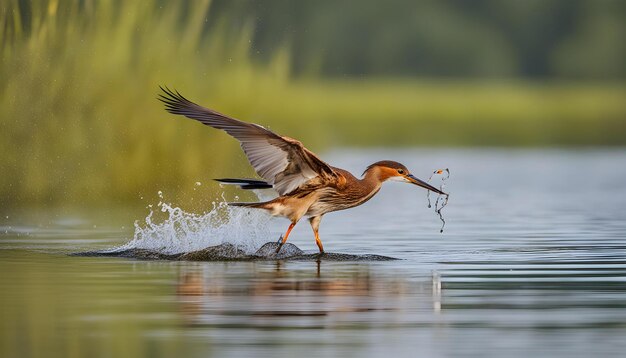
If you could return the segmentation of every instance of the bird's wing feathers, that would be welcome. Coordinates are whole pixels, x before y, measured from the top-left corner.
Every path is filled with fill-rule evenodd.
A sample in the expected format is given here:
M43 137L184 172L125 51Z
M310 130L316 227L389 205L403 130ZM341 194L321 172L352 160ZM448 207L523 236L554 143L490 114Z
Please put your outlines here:
M318 176L330 181L335 180L340 176L331 167L306 148L298 141L287 137L283 137L261 126L232 118L196 104L188 100L176 91L172 91L166 88L161 88L165 94L159 95L159 100L165 103L166 110L173 114L182 115L218 129L222 129L235 138L240 141L242 148L256 172L269 183L273 185L275 190L282 195L292 192L308 181Z

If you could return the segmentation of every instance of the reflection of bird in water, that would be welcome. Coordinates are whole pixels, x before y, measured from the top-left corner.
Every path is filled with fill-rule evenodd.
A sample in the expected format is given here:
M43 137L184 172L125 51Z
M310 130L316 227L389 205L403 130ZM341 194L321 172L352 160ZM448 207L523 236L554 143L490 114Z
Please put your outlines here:
M242 274L232 274L232 266L217 268L209 273L193 268L187 272L184 268L177 281L176 294L180 309L186 323L190 325L201 324L214 324L225 317L245 318L241 324L255 326L263 323L252 319L280 317L308 317L327 316L334 313L384 311L398 310L403 297L410 293L411 289L402 277L379 277L371 275L367 266L353 267L348 271L334 271L325 278L321 277L319 270L309 267L304 270L282 270L279 264L272 270L253 270L252 275Z
M159 99L165 103L166 108L170 113L185 116L215 128L223 130L241 142L241 146L255 170L266 181L245 179L220 179L221 182L239 185L242 189L252 189L273 188L280 196L270 201L254 203L232 203L232 205L253 208L265 209L275 216L287 217L291 222L278 247L277 252L287 240L292 229L302 217L307 216L311 224L320 253L324 252L318 231L322 216L329 212L351 208L364 203L378 192L383 182L391 179L414 184L440 194L448 195L412 175L405 166L397 162L387 160L374 163L366 168L362 179L358 179L346 170L330 166L304 147L301 142L291 138L279 135L259 125L244 122L227 116L189 101L177 92L162 88L163 92Z
M218 270L212 275L208 276L201 270L192 269L188 271L183 271L177 280L176 291L177 296L186 298L190 302L200 302L192 299L204 297L259 296L273 296L298 295L300 291L315 292L319 296L401 296L408 290L406 282L400 277L387 278L383 276L379 277L371 274L368 266L353 268L347 272L335 271L327 277L322 277L320 270L321 261L316 261L316 270L297 271L283 270L279 261L273 270L261 270L250 277L225 276L224 272Z

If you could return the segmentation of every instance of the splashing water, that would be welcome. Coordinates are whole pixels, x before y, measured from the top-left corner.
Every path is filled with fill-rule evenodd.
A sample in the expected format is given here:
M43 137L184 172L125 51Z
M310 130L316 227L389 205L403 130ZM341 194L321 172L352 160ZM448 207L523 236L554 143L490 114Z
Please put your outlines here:
M115 248L114 251L119 251L131 249L145 249L165 254L174 254L194 251L226 243L231 243L247 253L253 253L266 242L270 235L268 223L271 216L264 211L237 207L229 207L225 200L220 202L214 202L211 210L203 214L196 214L187 212L180 208L161 201L157 206L167 217L161 222L152 221L155 211L151 209L144 223L135 222L135 229L134 238L128 243L120 247ZM158 194L162 198L162 192Z

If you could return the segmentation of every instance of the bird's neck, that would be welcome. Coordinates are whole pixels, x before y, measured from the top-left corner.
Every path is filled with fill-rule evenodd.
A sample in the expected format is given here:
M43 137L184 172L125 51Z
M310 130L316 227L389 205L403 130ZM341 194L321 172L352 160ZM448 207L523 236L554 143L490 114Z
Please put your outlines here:
M361 181L363 188L368 192L375 194L380 188L383 182L386 178L382 174L378 168L368 168L365 172Z

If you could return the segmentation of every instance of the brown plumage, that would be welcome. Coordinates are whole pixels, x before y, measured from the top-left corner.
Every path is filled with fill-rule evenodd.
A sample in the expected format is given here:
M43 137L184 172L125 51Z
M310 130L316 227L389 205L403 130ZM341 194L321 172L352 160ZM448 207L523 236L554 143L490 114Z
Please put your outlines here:
M271 201L255 203L233 203L232 205L268 210L272 215L286 217L292 222L282 239L278 251L287 240L292 229L302 217L307 216L311 224L320 253L324 252L319 235L319 226L322 216L329 212L346 209L360 205L367 201L379 191L382 183L388 180L398 180L414 184L443 195L447 195L436 188L413 176L405 166L397 162L387 160L374 163L367 167L360 180L346 170L330 166L306 148L297 140L277 134L259 125L245 122L232 118L210 109L198 105L188 100L177 92L162 87L163 94L159 94L159 100L165 103L166 110L173 114L182 115L218 129L222 129L239 141L250 163L256 171L265 181L249 179L218 179L218 181L229 184L235 184L245 189L272 188L278 192L279 196Z

